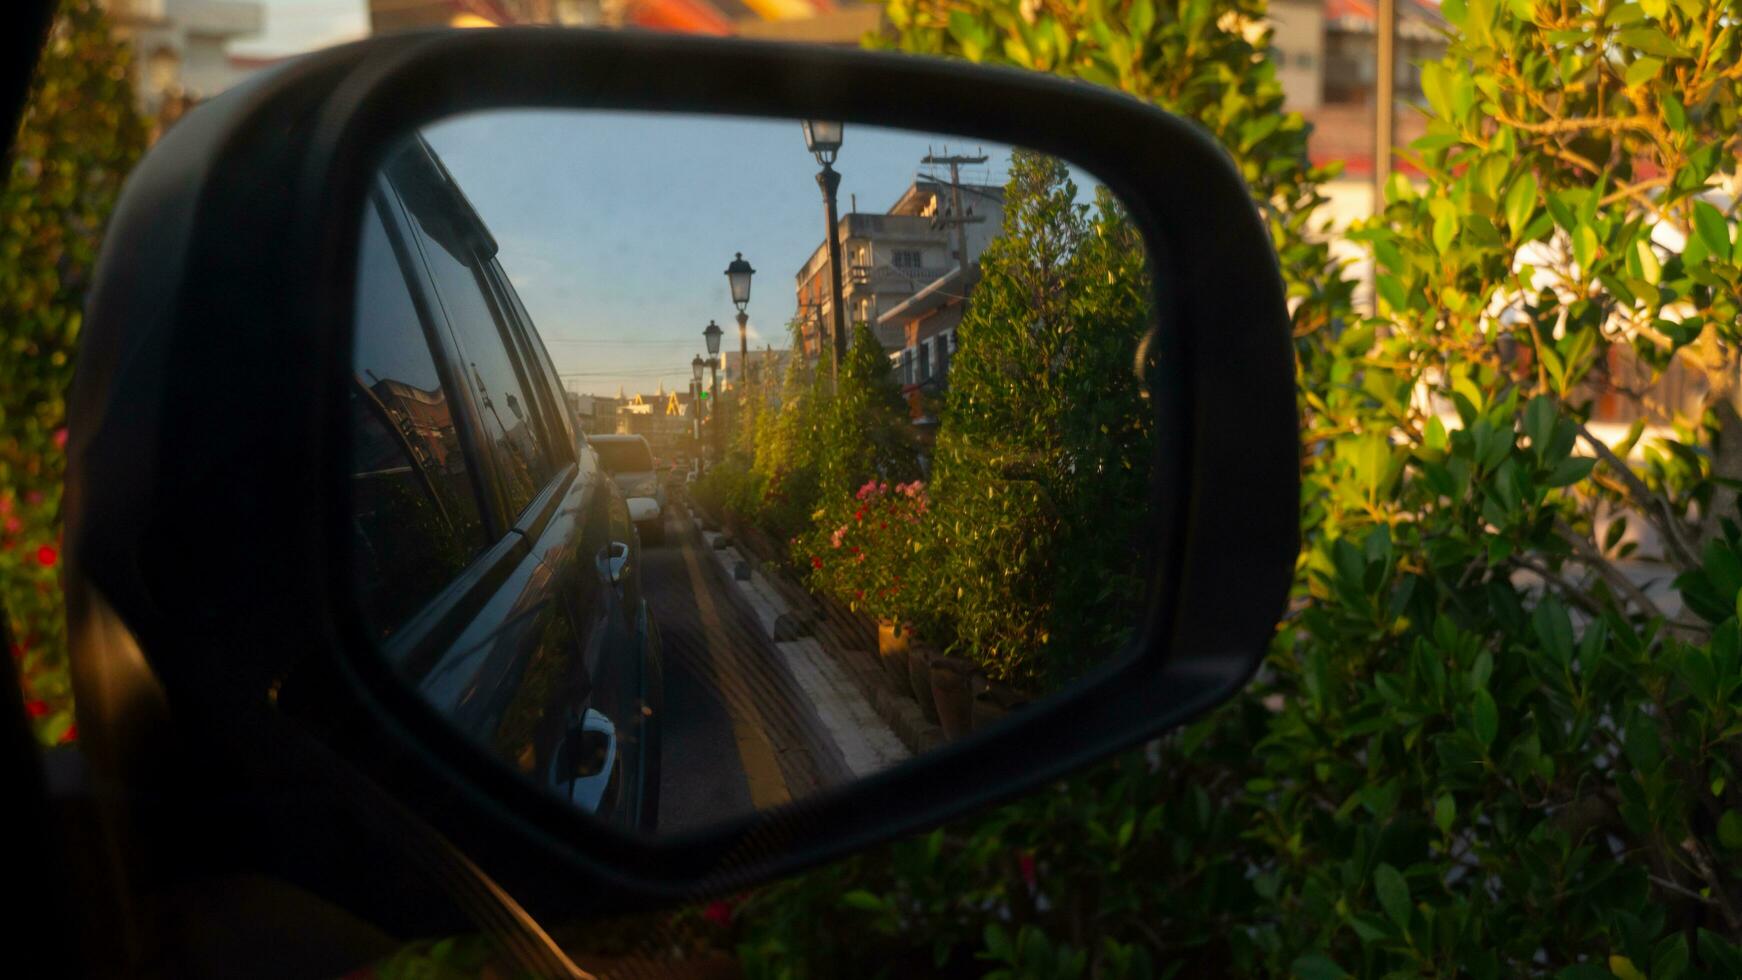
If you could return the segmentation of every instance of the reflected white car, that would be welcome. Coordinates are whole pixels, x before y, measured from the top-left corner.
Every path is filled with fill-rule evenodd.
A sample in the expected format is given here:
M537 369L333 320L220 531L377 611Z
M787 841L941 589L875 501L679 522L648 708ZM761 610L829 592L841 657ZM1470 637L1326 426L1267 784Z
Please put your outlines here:
M661 543L664 535L663 516L666 505L666 491L656 472L653 454L645 437L638 435L593 435L587 440L597 453L604 468L611 475L625 498L631 519L635 524L645 544Z

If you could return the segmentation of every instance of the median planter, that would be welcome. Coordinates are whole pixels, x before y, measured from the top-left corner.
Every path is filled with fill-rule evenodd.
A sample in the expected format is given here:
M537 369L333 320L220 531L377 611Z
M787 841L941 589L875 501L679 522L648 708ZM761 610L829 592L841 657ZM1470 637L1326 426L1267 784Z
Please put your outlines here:
M938 656L930 660L930 689L939 723L948 739L965 738L973 729L975 676L978 672L977 665L958 657Z
M877 626L877 646L880 662L891 683L900 691L906 691L910 685L909 678L908 656L910 647L911 632L898 623L880 619Z
M934 651L920 644L911 644L907 652L908 674L908 691L917 702L925 719L933 724L940 724L940 718L932 692L931 661L938 656Z

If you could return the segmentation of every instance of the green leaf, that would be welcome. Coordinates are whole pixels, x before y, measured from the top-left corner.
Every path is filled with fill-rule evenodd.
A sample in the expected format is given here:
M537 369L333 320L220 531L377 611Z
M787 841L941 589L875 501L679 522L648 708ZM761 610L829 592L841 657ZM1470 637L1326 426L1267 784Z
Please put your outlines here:
M1486 689L1479 689L1473 694L1472 717L1473 730L1478 740L1485 748L1492 745L1498 733L1499 720L1496 702Z
M1624 81L1627 86L1634 87L1642 84L1656 77L1663 65L1662 59L1653 57L1640 57L1629 65L1624 75Z
M1726 811L1719 820L1717 829L1718 840L1723 847L1732 850L1742 851L1742 812L1732 809Z
M1513 243L1520 241L1536 208L1539 189L1537 179L1533 173L1527 170L1512 184L1507 193L1504 204L1506 218Z
M1456 206L1449 200L1442 198L1436 198L1428 201L1430 213L1433 217L1432 238L1436 250L1442 254L1449 249L1457 234L1458 228L1458 214Z
M1310 953L1298 957L1291 966L1292 973L1300 980L1339 980L1350 975L1327 956L1321 953Z
M1598 241L1595 229L1589 224L1582 224L1572 232L1572 242L1575 260L1584 274L1589 275L1597 253Z
M890 906L885 899L867 890L861 889L855 889L842 895L840 901L843 906L863 911L880 912L887 910Z
M1648 980L1647 976L1638 969L1628 957L1612 953L1608 958L1608 969L1619 980Z
M1412 911L1408 886L1401 874L1389 863L1380 863L1374 871L1374 884L1377 898L1386 915L1400 928L1407 929Z
M1439 796L1435 803L1434 812L1434 822L1442 833L1449 833L1456 816L1456 806L1455 801L1451 794L1445 793Z
M1662 20L1667 13L1668 7L1668 0L1639 0L1639 7L1646 16L1654 20Z
M1667 58L1686 57L1690 54L1656 27L1641 26L1628 28L1619 32L1617 38L1620 42L1646 54Z
M1648 238L1642 237L1635 242L1635 249L1643 277L1648 284L1656 285L1661 279L1661 267L1655 252Z
M1560 461L1554 468L1547 481L1550 486L1559 487L1569 486L1580 482L1587 478L1593 469L1596 461L1594 457L1573 456Z
M1696 234L1710 255L1722 258L1729 257L1731 250L1729 226L1722 214L1716 207L1705 201L1694 201L1694 222Z

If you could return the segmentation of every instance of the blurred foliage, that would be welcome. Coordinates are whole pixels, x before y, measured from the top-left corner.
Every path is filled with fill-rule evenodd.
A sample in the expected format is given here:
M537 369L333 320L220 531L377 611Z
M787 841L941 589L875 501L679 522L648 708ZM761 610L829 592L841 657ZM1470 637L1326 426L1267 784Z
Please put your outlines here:
M12 150L0 202L0 598L13 626L17 647L11 651L39 739L50 745L75 737L66 656L60 573L61 483L65 465L66 404L85 296L103 228L123 181L144 147L146 135L129 80L131 48L113 37L102 6L93 0L64 0L43 51Z
M1205 124L1239 162L1268 217L1293 299L1303 422L1304 547L1294 600L1259 678L1234 702L1150 747L1010 806L764 889L748 901L738 942L748 973L760 977L950 975L1049 977L1227 976L1730 977L1742 975L1742 645L1737 616L1742 593L1742 429L1735 410L1741 276L1734 193L1742 132L1742 11L1735 2L1552 3L1448 1L1445 59L1423 67L1428 133L1405 152L1419 179L1394 178L1384 212L1352 232L1380 268L1376 316L1354 314L1350 288L1306 223L1325 173L1307 166L1302 123L1284 111L1253 3L891 1L896 37L875 44L1027 67L1110 84ZM1590 425L1601 399L1620 399L1663 421L1659 436L1604 443ZM1645 572L1673 578L1685 609L1666 616L1661 592L1641 587L1640 541L1663 552ZM1692 378L1693 403L1655 404L1653 382L1673 370Z

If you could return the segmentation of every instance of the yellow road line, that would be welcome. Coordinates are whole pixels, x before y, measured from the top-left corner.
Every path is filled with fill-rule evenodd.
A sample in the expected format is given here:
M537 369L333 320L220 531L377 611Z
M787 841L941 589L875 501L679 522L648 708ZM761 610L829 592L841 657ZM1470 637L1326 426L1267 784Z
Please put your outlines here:
M723 645L725 628L706 583L693 546L694 534L685 533L680 536L681 546L703 628L702 640L708 651L709 665L730 717L735 741L754 807L760 811L789 802L792 795L781 773L773 746L767 738L766 729L754 705L754 701Z

